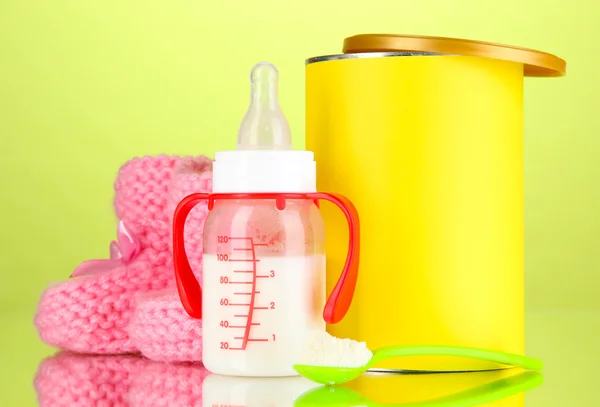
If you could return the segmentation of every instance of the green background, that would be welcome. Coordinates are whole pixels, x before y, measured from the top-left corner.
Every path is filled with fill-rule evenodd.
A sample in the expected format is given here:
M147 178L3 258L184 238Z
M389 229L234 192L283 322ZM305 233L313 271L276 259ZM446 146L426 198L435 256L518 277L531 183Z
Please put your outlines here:
M149 154L205 154L211 156L217 150L234 148L238 127L249 101L249 71L256 62L268 60L280 70L281 103L291 127L296 148L304 147L304 58L340 52L344 37L358 33L379 32L450 36L505 43L547 51L568 60L568 74L565 78L525 79L526 204L526 299L528 310L567 310L600 309L600 246L600 136L600 79L596 63L600 33L598 5L593 1L509 0L503 2L424 0L420 1L374 0L353 7L349 1L272 1L134 0L42 1L0 0L0 175L3 197L1 201L0 312L3 331L14 333L3 338L0 346L21 345L21 351L6 356L5 366L29 366L1 373L30 377L41 354L51 351L39 344L31 322L37 300L48 283L66 279L80 261L108 256L108 244L115 236L115 219L112 212L113 180L120 165L132 157Z
M63 280L80 261L105 256L116 229L111 206L113 178L119 166L133 156L159 153L212 155L216 150L235 148L238 127L249 101L249 72L254 63L268 59L280 69L281 104L292 127L295 148L304 147L304 58L340 52L344 37L358 33L382 32L453 36L499 42L552 52L568 61L568 74L565 78L525 79L526 189L526 259L528 304L538 307L587 307L600 304L593 292L600 283L599 235L600 231L600 120L598 100L600 81L595 62L600 30L597 23L598 13L585 2L527 1L482 2L473 0L400 2L396 1L371 1L369 7L350 7L341 1L157 1L139 0L117 1L0 1L0 131L3 155L0 174L2 181L2 268L4 281L0 288L1 308L32 305L49 281Z

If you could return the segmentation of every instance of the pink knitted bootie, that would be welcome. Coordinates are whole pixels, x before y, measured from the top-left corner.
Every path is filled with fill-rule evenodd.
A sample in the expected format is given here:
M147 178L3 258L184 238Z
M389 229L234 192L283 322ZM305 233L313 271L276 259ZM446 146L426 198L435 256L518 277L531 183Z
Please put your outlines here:
M48 344L76 352L107 354L134 352L138 350L129 337L128 328L134 308L137 296L174 286L172 261L169 249L170 233L170 219L167 209L167 198L172 179L173 169L182 158L164 156L133 158L120 168L115 185L114 207L118 220L118 242L113 242L110 247L111 259L86 261L76 268L71 279L48 289L42 294L35 320L41 339ZM210 166L211 160L205 157L195 159L184 158L198 166Z
M42 407L77 407L100 406L123 407L130 406L129 399L130 389L136 375L148 361L140 357L128 356L85 355L66 352L62 352L42 361L34 379L34 385L37 395L38 404Z
M192 318L185 312L175 288L172 288L140 297L133 315L129 330L133 344L148 358L159 361L201 361L202 321ZM193 192L212 192L212 173L209 165L200 165L192 160L184 159L176 166L167 202L167 212L171 223L175 208L180 201ZM184 230L185 238L185 249L191 267L200 283L202 276L202 233L205 220L208 214L207 203L201 203L192 210L187 218ZM169 250L173 243L169 240Z

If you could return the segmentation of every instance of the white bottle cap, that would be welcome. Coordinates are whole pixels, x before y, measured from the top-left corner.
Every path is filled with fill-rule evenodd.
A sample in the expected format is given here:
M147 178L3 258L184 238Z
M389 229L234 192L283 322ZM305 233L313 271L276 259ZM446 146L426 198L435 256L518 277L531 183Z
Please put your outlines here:
M259 63L253 69L251 75L252 88L250 105L240 126L238 137L237 150L217 152L213 164L213 193L296 192L316 192L316 165L312 151L292 150L289 125L280 107L278 100L278 71L271 63Z
M316 192L316 165L312 151L276 150L255 150L253 151L228 151L216 153L213 165L213 193L286 192Z

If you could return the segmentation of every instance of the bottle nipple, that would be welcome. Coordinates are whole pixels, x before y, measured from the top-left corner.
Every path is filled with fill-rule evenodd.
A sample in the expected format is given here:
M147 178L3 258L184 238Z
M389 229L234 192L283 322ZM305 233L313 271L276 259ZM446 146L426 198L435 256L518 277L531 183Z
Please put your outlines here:
M278 102L278 72L273 64L262 62L254 66L251 72L251 102L239 128L237 150L292 150L290 128Z

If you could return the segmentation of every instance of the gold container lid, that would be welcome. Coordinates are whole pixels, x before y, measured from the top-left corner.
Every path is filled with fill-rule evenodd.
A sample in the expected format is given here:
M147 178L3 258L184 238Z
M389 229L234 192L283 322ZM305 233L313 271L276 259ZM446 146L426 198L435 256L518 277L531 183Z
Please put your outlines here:
M566 75L566 61L554 55L536 50L500 44L463 39L442 37L410 35L373 34L362 34L346 38L343 47L343 54L379 52L427 52L443 54L485 57L522 63L524 67L524 75L531 77L557 77Z

